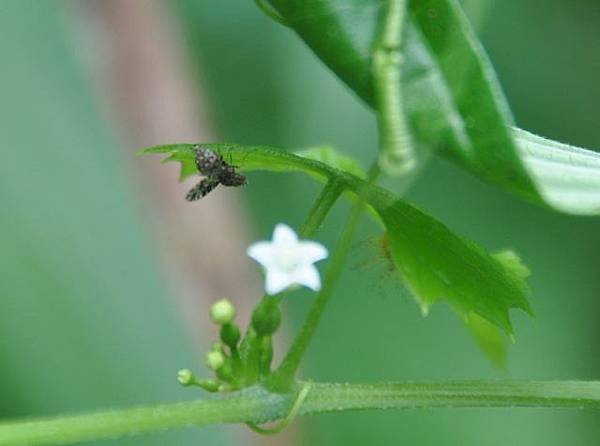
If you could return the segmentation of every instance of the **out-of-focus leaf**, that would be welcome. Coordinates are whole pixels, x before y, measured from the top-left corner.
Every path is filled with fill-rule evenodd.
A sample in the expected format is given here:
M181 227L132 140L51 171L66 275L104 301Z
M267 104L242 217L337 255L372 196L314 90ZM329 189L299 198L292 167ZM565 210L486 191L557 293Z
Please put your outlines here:
M456 0L425 0L410 2L411 13L404 40L404 58L402 78L406 106L416 142L433 150L437 149L478 176L526 199L563 212L587 215L600 213L600 155L590 150L576 149L511 128L513 121L499 84L487 57ZM270 2L300 36L326 64L368 104L374 104L370 76L371 55L383 3L379 0L270 0Z
M473 243L453 233L440 222L404 201L398 199L381 187L374 187L369 196L369 203L380 216L386 228L389 239L389 252L405 281L426 314L430 305L440 300L448 302L465 321L473 312L512 336L509 309L516 308L531 313L526 297L528 290L519 263L514 255L503 255L502 261L488 253ZM202 144L202 147L211 148L243 170L300 171L325 180L335 178L344 184L347 190L357 193L364 184L363 180L351 174L334 168L324 163L267 147L223 144ZM156 153L168 155L166 160L182 162L182 172L190 173L195 153L192 144L176 144L145 149L142 153Z

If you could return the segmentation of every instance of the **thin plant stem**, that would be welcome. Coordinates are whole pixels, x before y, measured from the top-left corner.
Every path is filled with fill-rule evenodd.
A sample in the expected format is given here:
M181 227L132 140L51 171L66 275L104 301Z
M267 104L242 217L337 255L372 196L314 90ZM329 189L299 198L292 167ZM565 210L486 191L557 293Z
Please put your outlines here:
M322 224L325 218L337 200L345 189L345 183L337 178L330 178L314 203L299 231L301 237L311 237L315 235ZM248 376L251 382L255 382L258 378L260 374L259 365L259 350L256 348L250 348L250 356L245 360L248 368ZM264 294L254 311L258 311L262 307L273 303L278 306L281 302L286 292L284 291L274 296ZM244 342L252 342L252 333L249 329L245 336Z
M380 172L378 165L376 161L371 168L366 182L363 186L356 201L353 206L332 256L325 274L322 289L312 306L304 323L279 367L270 378L268 382L270 387L279 391L286 391L293 383L295 374L302 358L316 330L328 302L332 295L341 273L362 213L371 191L371 187L375 182Z
M284 419L279 422L276 426L268 428L262 427L254 423L247 423L248 427L255 432L264 435L273 435L281 432L293 421L298 414L310 391L313 382L308 381L303 384L299 391L297 396L292 405L289 412Z
M344 184L340 181L334 178L330 178L315 202L306 219L300 229L299 234L303 237L309 238L312 237L316 234L325 218L343 191L344 189Z
M49 418L6 421L0 424L0 446L17 446L64 445L96 440L151 433L167 429L227 423L263 423L287 418L298 395L293 392L282 394L271 393L260 387L256 387L210 399ZM298 415L361 409L392 409L458 407L548 407L600 409L600 382L556 381L458 381L449 382L354 384L312 383L302 404L297 410Z

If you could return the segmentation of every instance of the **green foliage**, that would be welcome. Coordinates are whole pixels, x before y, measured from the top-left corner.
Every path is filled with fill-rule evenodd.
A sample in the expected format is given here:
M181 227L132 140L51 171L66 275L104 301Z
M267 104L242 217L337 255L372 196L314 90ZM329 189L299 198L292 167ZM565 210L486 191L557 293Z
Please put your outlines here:
M378 209L384 221L390 241L391 255L413 293L417 298L424 314L428 314L430 305L440 300L446 300L465 320L472 311L512 335L509 313L510 308L517 308L531 312L526 300L527 288L521 276L473 243L457 236L436 220L401 201L396 201L391 206Z
M425 0L411 3L411 20L406 31L405 64L394 69L403 76L392 95L386 89L382 97L408 110L411 130L400 135L415 140L421 161L432 151L444 149L443 153L490 182L533 201L568 212L586 214L600 212L599 156L591 152L563 145L511 128L513 122L491 67L455 0ZM505 361L502 330L512 335L509 310L516 307L530 313L525 279L530 272L511 250L492 255L448 230L444 225L383 189L365 184L361 168L352 160L325 148L314 149L297 156L262 147L209 145L241 168L304 172L328 182L322 202L326 205L309 228L315 230L339 195L339 186L349 193L360 196L348 222L356 222L366 199L387 231L382 245L388 258L395 265L426 314L431 304L443 299L458 312L480 344L499 366ZM475 406L510 406L523 405L598 408L598 382L451 382L365 385L305 384L295 401L293 392L273 393L259 386L205 401L138 408L132 410L1 424L0 444L33 444L66 443L182 426L222 422L263 422L283 417L284 425L298 413L365 408ZM355 78L364 83L354 90L373 103L372 72L373 43L381 30L382 0L270 0L284 16L281 21L297 29L309 43L323 50L319 53L338 73L345 72L350 86ZM189 370L181 370L177 378L185 385L196 385L210 391L222 390L221 381L234 383L236 356L241 333L232 321L234 313L226 311L212 317L221 327L220 337L229 350L220 342L209 354L208 364L220 380L196 380ZM255 352L249 385L268 374L272 357L271 333L280 322L256 311L252 320L249 340L260 347L240 348L242 361ZM21 220L36 225L40 203L34 202L35 218L24 218L18 210L8 224L6 245L37 269L47 269L49 263L38 259L37 251L23 248L18 236ZM182 178L196 173L189 144L155 149L182 163ZM103 226L114 223L94 214L99 221L82 225L84 233L101 237ZM43 384L24 375L19 378L31 388L31 396L49 398ZM349 246L356 225L346 223L339 245ZM151 376L128 372L139 393ZM71 280L63 281L54 290L73 291ZM91 189L65 188L64 193L89 194ZM67 172L85 172L87 182L92 168L72 169L72 162ZM86 379L79 366L71 370L79 380ZM102 272L112 262L101 261L94 269ZM330 296L336 279L324 283ZM348 254L338 247L335 252L341 260ZM54 268L45 275L54 286ZM15 322L5 316L8 333ZM69 326L78 328L81 323L77 316ZM396 52L393 46L382 46L384 52ZM50 138L45 138L41 146L51 148ZM19 355L24 346L9 346ZM129 394L110 388L124 399ZM108 291L91 281L94 290ZM379 96L377 106L379 116L383 115ZM96 302L104 302L90 296L85 303ZM21 160L14 165L34 165ZM70 376L62 377L73 388ZM50 151L50 159L56 158L56 151ZM74 225L63 222L71 232ZM107 187L101 181L95 187Z
M466 325L469 331L476 341L479 347L496 367L500 369L505 369L507 360L507 351L505 338L497 327L475 313L471 312L466 319Z
M521 158L531 173L543 196L548 204L558 210L580 215L600 214L600 153L549 140L519 129L513 129L513 133L517 141Z
M510 262L499 260L471 242L454 234L440 222L406 202L398 199L382 188L374 187L368 201L370 205L380 216L388 234L390 256L425 313L434 302L445 299L466 321L471 313L478 315L512 336L509 309L516 308L531 312L526 299L527 289L522 272L515 267L518 263L514 257L504 255ZM335 179L344 184L345 189L356 194L365 182L359 178L318 161L266 147L213 144L201 145L215 150L243 170L298 171L318 177L324 180ZM181 163L182 176L187 176L195 169L193 144L177 144L146 149L142 153L153 153L168 154L167 161L177 161ZM348 164L348 160L330 150L326 155L321 148L320 158L334 160L335 165Z
M588 150L579 149L537 137L514 128L512 119L493 69L456 0L411 1L411 13L404 40L402 83L408 120L421 155L437 150L485 180L536 203L565 212L577 214L600 214L600 155ZM370 105L375 105L370 72L373 45L376 40L382 2L377 0L269 0L287 22L323 61L357 94ZM322 29L328 29L328 38L323 38Z
M320 146L297 151L294 153L303 158L317 161L339 170L353 175L359 178L364 179L366 175L365 171L357 160L338 151L328 146Z

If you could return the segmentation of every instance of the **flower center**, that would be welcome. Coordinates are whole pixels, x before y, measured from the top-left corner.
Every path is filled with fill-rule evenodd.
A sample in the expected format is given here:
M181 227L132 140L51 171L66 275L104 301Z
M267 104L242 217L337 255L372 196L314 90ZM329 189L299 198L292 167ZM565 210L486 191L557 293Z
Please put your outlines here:
M297 248L294 246L284 246L279 248L277 252L276 257L277 266L282 270L286 272L291 272L298 268L301 263L301 260L297 252Z

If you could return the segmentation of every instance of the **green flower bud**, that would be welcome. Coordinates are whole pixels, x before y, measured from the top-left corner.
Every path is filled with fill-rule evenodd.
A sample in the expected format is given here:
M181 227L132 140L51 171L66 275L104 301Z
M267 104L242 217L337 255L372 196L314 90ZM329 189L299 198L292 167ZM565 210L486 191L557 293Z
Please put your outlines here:
M211 347L211 351L215 351L223 353L225 353L225 345L220 341L215 341L212 345Z
M206 353L206 366L211 370L215 371L222 367L225 362L226 358L222 352L218 351L210 351Z
M192 371L189 369L182 369L178 371L177 375L177 379L180 384L184 386L188 386L192 384L194 381L194 377Z
M233 320L236 314L235 308L229 300L225 299L221 299L215 303L211 306L210 311L211 318L214 323L221 325L229 323Z
M209 392L217 392L221 384L218 380L214 379L198 379L195 377L190 369L182 369L178 371L177 378L180 384L184 386L196 386L201 388Z
M241 336L240 330L238 326L231 323L227 323L222 326L220 333L221 340L228 346L232 349L236 349Z
M273 299L265 299L253 312L251 323L258 336L268 336L274 333L279 326L281 318L281 312L277 301Z

